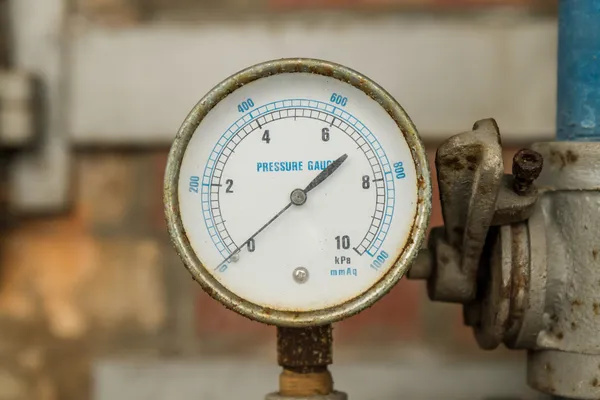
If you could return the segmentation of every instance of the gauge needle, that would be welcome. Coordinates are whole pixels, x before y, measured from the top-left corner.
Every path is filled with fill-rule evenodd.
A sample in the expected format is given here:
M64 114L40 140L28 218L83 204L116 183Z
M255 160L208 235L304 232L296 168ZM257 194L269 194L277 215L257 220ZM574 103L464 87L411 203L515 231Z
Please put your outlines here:
M330 164L323 170L303 189L296 189L291 192L290 197L290 202L259 229L248 239L240 245L214 269L216 270L229 260L235 255L239 253L243 247L247 245L251 241L293 205L300 206L306 202L307 197L307 193L319 185L335 172L347 158L347 154L344 154Z
M343 162L348 158L347 154L344 154L330 164L313 179L307 186L304 190L305 195L306 194L317 186L321 183L327 178L336 170L340 167Z

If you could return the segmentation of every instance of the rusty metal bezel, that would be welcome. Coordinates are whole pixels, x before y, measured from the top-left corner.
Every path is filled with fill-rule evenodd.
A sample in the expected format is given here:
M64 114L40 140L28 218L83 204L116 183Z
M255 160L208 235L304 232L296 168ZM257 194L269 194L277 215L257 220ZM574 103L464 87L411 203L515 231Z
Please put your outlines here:
M387 293L407 271L416 256L424 238L429 221L431 206L431 185L428 161L426 153L415 126L399 103L385 90L366 76L341 65L317 59L295 58L269 61L249 67L231 76L216 86L200 100L188 115L177 133L169 153L164 182L164 200L165 214L169 233L174 246L185 266L194 278L208 294L231 310L256 321L279 326L297 327L328 324L351 316L369 307ZM305 311L286 311L267 308L250 302L241 298L226 288L202 265L191 246L185 233L181 218L178 197L179 172L188 143L202 120L215 105L237 89L256 80L276 74L298 72L315 74L334 78L358 88L379 103L397 124L404 136L411 151L417 175L417 185L418 197L416 215L411 229L411 233L403 249L399 250L394 264L381 279L370 288L356 297L341 304L321 310Z

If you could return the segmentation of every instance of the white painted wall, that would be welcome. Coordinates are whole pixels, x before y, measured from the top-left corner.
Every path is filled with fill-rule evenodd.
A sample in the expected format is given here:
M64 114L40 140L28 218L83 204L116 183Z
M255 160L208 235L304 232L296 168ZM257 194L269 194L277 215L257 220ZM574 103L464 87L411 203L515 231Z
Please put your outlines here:
M556 20L495 14L488 18L468 19L395 15L386 18L346 19L323 17L309 23L304 19L277 22L259 21L245 23L184 25L150 25L112 30L81 24L72 31L70 70L69 134L77 143L152 144L169 144L186 114L199 99L219 81L245 67L265 60L286 57L315 57L342 63L371 77L391 92L407 110L426 141L439 141L453 134L469 129L476 119L495 117L498 121L506 143L548 140L553 137L555 122Z
M314 57L338 62L358 70L376 80L397 98L415 122L426 142L434 143L470 128L477 119L495 117L499 122L505 145L553 139L555 122L556 21L515 14L491 14L478 18L452 18L437 16L342 17L338 15L267 21L138 25L119 29L102 28L76 18L66 18L66 0L10 0L14 27L16 69L39 75L45 87L48 111L42 143L35 152L24 153L11 169L12 205L22 212L51 212L67 206L69 192L68 176L70 145L169 145L186 114L207 91L230 74L255 63L283 57Z

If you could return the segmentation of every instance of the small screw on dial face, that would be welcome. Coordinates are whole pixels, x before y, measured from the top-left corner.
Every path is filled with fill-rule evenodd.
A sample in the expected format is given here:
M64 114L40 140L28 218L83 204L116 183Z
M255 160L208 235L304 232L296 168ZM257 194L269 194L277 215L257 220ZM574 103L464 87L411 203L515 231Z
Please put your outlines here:
M297 267L293 272L293 278L296 282L300 284L304 283L308 280L309 276L309 273L307 269L303 267Z

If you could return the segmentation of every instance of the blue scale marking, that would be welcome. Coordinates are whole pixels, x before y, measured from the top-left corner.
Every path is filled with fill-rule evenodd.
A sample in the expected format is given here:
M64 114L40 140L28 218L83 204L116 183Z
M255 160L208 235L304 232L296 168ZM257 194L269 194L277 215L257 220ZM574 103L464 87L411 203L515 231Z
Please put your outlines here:
M389 230L395 207L395 183L389 161L380 143L370 130L356 118L339 108L328 103L305 99L288 99L272 102L257 108L246 114L233 123L222 135L214 146L204 171L201 195L207 194L210 199L211 193L205 193L204 188L210 186L214 173L215 162L220 158L223 151L231 139L240 131L260 117L273 111L298 108L318 111L335 117L354 127L357 132L371 145L375 155L379 158L380 164L384 172L388 186L386 197L386 212L370 247L364 251L372 257L377 253ZM214 244L224 258L230 255L215 225L212 209L205 205L210 204L210 200L202 200L202 205L205 225ZM316 107L311 105L316 103Z

